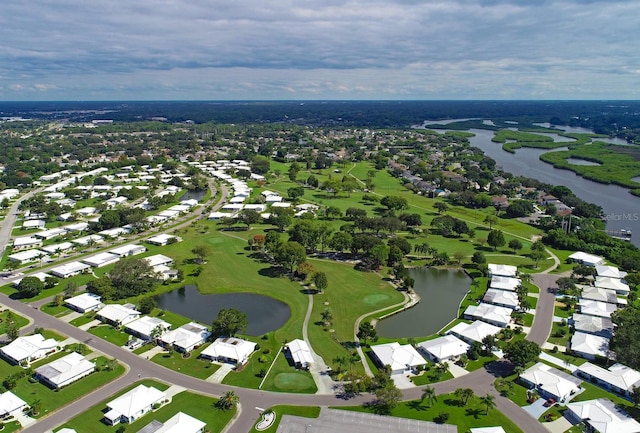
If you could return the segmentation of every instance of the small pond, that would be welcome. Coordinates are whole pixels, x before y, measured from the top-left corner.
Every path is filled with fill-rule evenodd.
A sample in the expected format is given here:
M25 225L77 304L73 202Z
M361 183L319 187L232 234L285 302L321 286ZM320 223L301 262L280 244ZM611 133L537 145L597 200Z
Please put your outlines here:
M378 322L376 329L379 336L393 338L427 336L436 333L451 321L457 317L459 305L469 291L471 284L471 280L464 272L421 267L409 269L410 276L415 280L414 291L421 297L421 301L414 307Z
M200 201L203 199L207 192L206 190L198 191L193 190L195 191L187 191L181 198L181 200L187 200L196 199L194 200Z
M158 307L181 315L204 324L211 324L221 309L230 308L235 308L247 314L248 326L246 334L254 336L259 336L282 327L290 317L290 309L288 305L271 297L249 293L216 294L206 295L201 294L194 285L188 285L182 288L156 296Z
M601 166L601 164L597 162L587 160L579 158L570 157L567 160L568 163L573 165L588 166Z

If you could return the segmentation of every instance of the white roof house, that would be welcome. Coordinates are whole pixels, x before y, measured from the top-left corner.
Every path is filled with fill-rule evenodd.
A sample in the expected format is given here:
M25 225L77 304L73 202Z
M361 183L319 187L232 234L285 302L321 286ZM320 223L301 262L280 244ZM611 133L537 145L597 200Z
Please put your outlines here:
M602 257L590 254L583 252L577 252L568 256L568 258L578 263L588 266L596 266L600 265L604 263L604 259Z
M135 255L140 254L146 251L146 247L140 245L130 244L117 247L108 251L109 253L114 254L122 258Z
M24 229L41 229L45 228L46 222L47 221L36 219L38 220L25 220L22 225L23 230Z
M61 228L54 228L47 230L43 230L34 234L33 236L45 240L51 239L66 234L67 232L65 229Z
M485 293L483 300L484 303L494 304L500 306L506 307L512 309L516 309L519 305L518 296L516 292L501 290L490 288Z
M57 389L76 381L92 373L95 369L95 364L87 360L80 354L76 352L71 353L59 359L53 361L43 366L39 367L35 370L36 377L46 383L53 388Z
M17 396L10 391L6 391L0 395L0 418L5 418L13 415L18 414L24 409L28 407L27 403Z
M476 306L470 305L464 312L463 316L468 319L480 320L501 327L505 327L511 322L511 315L513 309L485 303L481 303Z
M585 286L582 290L580 297L584 299L614 304L618 304L618 299L615 291L599 287L589 286Z
M575 332L571 339L571 350L580 356L592 360L597 356L606 358L609 354L609 339L591 334L589 334L582 332Z
M624 282L621 279L609 277L596 276L594 283L594 286L601 288L613 290L618 294L623 295L627 295L630 291L630 287Z
M613 321L609 318L605 317L591 316L577 313L572 316L572 325L576 331L588 333L608 338L611 338L613 334L614 328Z
M607 277L621 279L625 277L627 273L623 271L620 271L617 267L605 265L596 266L596 275L600 277Z
M144 258L145 262L146 260L150 266L153 267L157 266L162 265L168 266L173 264L173 259L164 255L160 254L156 254L156 255L149 256Z
M36 249L29 249L12 254L7 257L11 261L15 261L21 263L26 263L34 261L38 261L48 256L46 252Z
M111 264L115 263L120 260L120 255L114 254L107 252L103 252L88 257L83 259L82 258L82 262L96 268L102 267Z
M98 318L115 325L126 325L139 317L141 313L135 309L119 304L107 304L96 313Z
M20 337L0 349L0 353L9 360L17 364L29 364L34 361L45 357L60 350L57 340L51 339L45 339L40 333L27 336Z
M578 303L578 308L581 314L603 317L610 317L613 312L617 310L617 306L613 304L585 299L580 299Z
M616 363L607 369L587 362L577 367L579 368L574 372L577 376L585 378L596 384L609 390L628 397L632 392L634 386L640 386L640 372L622 364Z
M501 331L501 328L482 321L475 321L471 324L463 323L459 323L447 331L447 334L453 334L465 341L470 342L476 341L481 343L484 338L488 335L495 335Z
M169 244L173 240L177 241L181 241L181 238L180 238L176 236L164 233L148 238L147 242L154 245L163 246Z
M28 276L37 278L42 282L44 283L48 277L52 276L44 272L36 272L38 273L29 274ZM21 282L24 278L22 277L14 279L12 283L13 287L18 287Z
M206 326L194 322L190 322L174 330L171 330L161 336L161 342L165 345L172 345L178 351L185 353L189 352L206 341L211 334Z
M201 352L201 357L220 362L224 362L236 364L245 364L251 354L255 349L256 343L232 337L226 337L224 338L218 338L209 346Z
M42 247L41 250L45 251L48 254L54 254L71 249L72 247L73 249L73 244L70 242L62 242L58 244L54 244Z
M90 268L90 266L86 264L76 261L70 262L60 266L50 269L51 274L57 277L62 278L66 278L77 275Z
M495 427L491 427L471 428L470 431L472 433L505 433L505 431L501 426L497 426Z
M617 406L610 400L602 398L600 399L577 402L567 404L567 413L569 420L577 423L582 422L588 425L595 431L602 433L635 433L640 432L640 424L629 415Z
M114 425L121 422L130 423L149 412L152 411L154 405L159 404L169 398L165 393L151 386L140 385L106 404L109 411L105 414L105 418L109 424Z
M80 222L72 224L62 227L66 230L70 232L81 232L85 230L90 226L87 222Z
M163 425L152 433L199 433L203 432L206 425L207 424L193 417L182 412L179 412L162 424Z
M42 239L30 236L24 236L22 237L18 237L13 240L13 249L18 250L32 248L37 246L41 246L43 242Z
M307 368L314 362L312 354L310 349L306 341L299 339L295 339L288 343L285 346L293 362L296 367Z
M85 246L89 245L90 242L94 242L96 244L100 244L104 242L104 238L98 235L94 234L90 235L71 240L71 242L77 245Z
M106 229L99 232L97 233L100 235L106 237L117 238L124 235L129 234L127 233L131 232L123 227L115 227L117 228Z
M126 331L136 336L145 340L151 340L156 328L160 331L159 337L165 332L171 329L172 325L156 317L144 316L138 319L128 323L125 327Z
M436 363L452 359L465 354L469 349L470 345L451 334L449 334L442 337L422 342L417 345L418 350L426 355L431 360Z
M172 219L178 217L180 214L180 212L175 210L166 209L158 213L157 216L163 217L168 219Z
M517 278L500 276L492 276L489 287L494 289L510 291L516 291L517 287L521 285L521 280Z
M84 313L96 310L100 308L102 304L101 297L92 293L86 292L67 299L66 298L65 302L69 307L79 312Z
M493 264L489 263L488 266L489 275L494 276L517 277L517 267L515 266L499 264Z
M396 342L371 346L371 349L380 366L389 365L393 374L408 372L419 366L425 365L426 362L422 356L410 345L401 345Z
M538 390L544 398L552 398L560 402L565 402L573 396L580 388L581 380L546 364L539 362L524 371L520 376L520 380L530 387Z

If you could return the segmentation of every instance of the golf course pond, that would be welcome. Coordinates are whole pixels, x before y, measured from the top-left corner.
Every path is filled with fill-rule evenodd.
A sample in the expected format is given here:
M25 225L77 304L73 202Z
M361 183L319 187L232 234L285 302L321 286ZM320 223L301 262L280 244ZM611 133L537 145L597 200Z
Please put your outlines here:
M195 285L187 285L182 288L156 296L159 308L173 312L204 324L211 324L221 309L234 308L243 312L247 315L248 325L246 335L259 336L282 327L290 317L290 307L285 303L267 296L249 293L207 294L201 294Z
M457 318L459 305L471 288L471 280L463 271L446 270L420 267L408 269L410 276L415 280L414 291L420 296L421 300L418 304L411 308L379 321L376 326L377 334L382 337L395 338L428 336L436 333L454 319Z

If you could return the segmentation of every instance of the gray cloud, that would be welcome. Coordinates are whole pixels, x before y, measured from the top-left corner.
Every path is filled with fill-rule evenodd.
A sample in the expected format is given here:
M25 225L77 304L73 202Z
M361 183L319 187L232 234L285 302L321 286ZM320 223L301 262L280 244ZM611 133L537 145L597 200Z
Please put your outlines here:
M0 3L0 99L47 99L192 98L504 98L638 98L640 62L636 54L640 36L636 30L640 4L636 1L547 0L538 2L522 0L296 0L248 1L154 0L87 2L76 0L9 0Z

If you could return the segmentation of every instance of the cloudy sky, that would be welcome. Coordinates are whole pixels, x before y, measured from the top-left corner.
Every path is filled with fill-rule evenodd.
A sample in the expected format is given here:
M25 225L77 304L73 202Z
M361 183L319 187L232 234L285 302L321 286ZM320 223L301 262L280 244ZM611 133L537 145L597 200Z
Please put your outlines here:
M277 99L640 99L640 0L134 0L0 0L0 100Z

